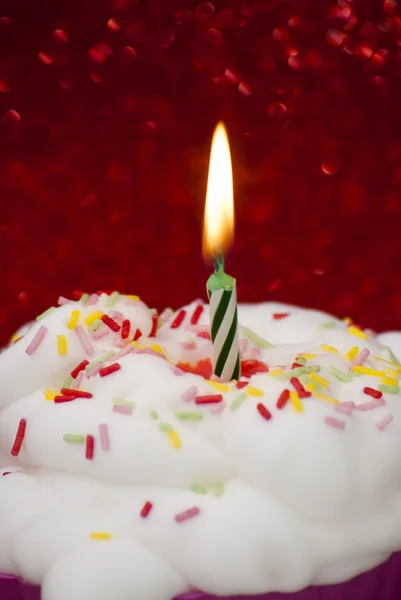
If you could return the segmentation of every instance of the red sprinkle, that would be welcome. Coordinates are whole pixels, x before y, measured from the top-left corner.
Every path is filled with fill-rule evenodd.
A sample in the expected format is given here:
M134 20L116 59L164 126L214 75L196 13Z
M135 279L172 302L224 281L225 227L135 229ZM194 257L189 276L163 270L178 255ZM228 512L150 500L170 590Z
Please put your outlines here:
M256 408L263 418L267 420L270 420L272 416L271 414L265 406L264 404L260 403L258 403Z
M89 363L89 361L85 359L74 368L70 373L74 380L78 376L79 372L85 369L85 368Z
M306 391L301 382L295 377L294 377L289 380L299 395L300 398L306 398L312 396L311 392Z
M5 476L13 473L10 472L7 472L7 471L3 473L2 476Z
M86 441L85 458L89 460L92 460L94 456L94 449L95 441L94 436L90 435L86 435Z
M273 313L273 319L277 320L285 318L289 316L289 313Z
M171 324L170 327L174 329L179 327L182 323L186 315L186 313L185 309L181 309L174 320Z
M152 317L152 329L149 335L149 337L155 337L157 332L158 319L158 315L157 314L153 314Z
M211 394L213 395L196 396L195 399L195 403L199 405L206 404L212 404L219 403L223 400L223 396L220 394Z
M199 304L195 309L190 319L190 323L194 325L198 323L199 319L202 314L204 309L203 305Z
M153 507L153 505L151 502L147 501L144 505L140 513L141 517L146 518L149 514Z
M203 331L205 332L201 332L197 333L197 337L209 340L211 340L211 336L209 332Z
M137 329L134 336L133 340L136 341L142 336L142 332L138 329Z
M296 362L293 362L291 368L295 368L302 367L305 366Z
M108 326L111 330L115 332L119 331L121 327L120 326L116 321L112 319L107 315L103 315L101 318L102 322Z
M26 426L26 419L21 419L18 428L13 446L11 451L11 455L15 457L19 455L23 441L25 436Z
M125 319L122 324L121 337L123 339L127 339L129 335L131 325L129 320L127 319Z
M59 395L61 396L55 396L54 399L54 403L61 403L70 402L75 400L75 397L73 396Z
M82 296L84 293L83 291L79 290L74 290L72 293L72 298L75 300L79 301Z
M241 389L247 386L249 382L245 381L240 381L236 383L236 385L237 389Z
M93 394L89 392L77 390L77 389L62 388L61 390L61 394L68 396L72 396L75 398L92 398Z
M268 372L269 368L267 364L261 361L254 359L250 359L246 360L241 360L241 373L245 378L249 378L253 375L257 373L264 372Z
M104 377L112 373L121 369L121 365L118 363L114 363L110 365L99 370L99 375L102 377Z
M276 405L278 409L282 409L286 404L288 401L290 397L290 393L288 389L285 389L280 395L277 401Z
M369 387L365 387L363 391L364 391L364 393L376 399L380 399L382 396L382 392Z

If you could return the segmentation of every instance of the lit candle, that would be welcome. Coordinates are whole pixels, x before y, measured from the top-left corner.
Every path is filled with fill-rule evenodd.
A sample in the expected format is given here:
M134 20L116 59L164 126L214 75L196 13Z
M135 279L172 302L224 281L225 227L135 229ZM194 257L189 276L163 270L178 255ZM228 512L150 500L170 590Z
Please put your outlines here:
M203 252L206 259L211 259L214 267L214 272L207 281L207 289L210 305L210 312L211 334L213 346L212 353L213 373L224 381L238 380L240 373L239 342L236 293L236 280L224 272L224 258L230 246L233 237L234 221L233 190L231 159L228 138L223 124L219 123L216 128L212 142L207 188L204 222L203 245Z

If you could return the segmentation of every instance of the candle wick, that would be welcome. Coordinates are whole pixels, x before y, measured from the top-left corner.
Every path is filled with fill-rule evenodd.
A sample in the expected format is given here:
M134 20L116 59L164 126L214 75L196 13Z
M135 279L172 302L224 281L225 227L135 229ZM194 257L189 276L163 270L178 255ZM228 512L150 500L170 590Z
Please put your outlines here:
M218 249L215 254L212 254L211 257L215 273L224 271L224 256L221 250L222 249Z

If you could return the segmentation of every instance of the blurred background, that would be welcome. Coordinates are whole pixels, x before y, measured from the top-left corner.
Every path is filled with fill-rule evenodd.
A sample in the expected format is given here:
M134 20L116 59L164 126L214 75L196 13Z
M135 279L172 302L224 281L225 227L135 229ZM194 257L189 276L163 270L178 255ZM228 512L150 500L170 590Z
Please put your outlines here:
M71 296L72 291L118 290L140 295L151 307L177 306L204 294L210 268L202 263L201 230L211 136L217 120L224 119L230 136L235 181L236 233L227 268L238 280L239 301L279 300L325 309L377 330L401 327L401 12L395 0L219 0L210 3L193 0L2 0L0 10L0 253L1 260L0 335L2 344L19 325L56 302L59 295Z

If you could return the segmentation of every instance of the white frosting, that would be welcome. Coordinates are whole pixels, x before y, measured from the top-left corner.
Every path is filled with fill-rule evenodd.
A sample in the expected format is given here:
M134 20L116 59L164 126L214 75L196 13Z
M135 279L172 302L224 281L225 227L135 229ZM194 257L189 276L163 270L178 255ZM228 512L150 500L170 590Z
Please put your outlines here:
M345 384L333 375L332 366L347 375L352 364L344 356L353 346L370 351L363 365L374 370L399 369L377 358L392 362L391 352L379 342L401 351L401 332L360 339L349 332L345 323L326 314L282 304L242 305L239 310L240 323L274 345L264 350L242 330L242 360L257 358L269 366L270 373L256 373L249 379L250 393L230 382L228 391L217 390L200 375L178 372L175 364L210 357L211 342L202 336L208 329L207 306L195 327L189 322L198 301L186 307L185 319L178 329L170 328L177 312L149 339L153 317L145 305L121 296L111 309L106 294L94 305L87 307L75 302L58 308L23 332L23 338L0 354L0 572L12 573L43 588L43 600L153 598L168 599L194 588L221 595L299 590L309 585L341 582L382 562L401 545L401 397L393 381L362 373ZM84 376L79 387L94 396L60 404L45 398L49 387L59 391L67 375L86 357L90 362L111 349L118 353L125 347L133 352L116 359L121 369L107 376ZM66 328L72 310L80 310L80 326L94 310L110 311L120 325L123 318L131 321L131 333L127 341L111 330L97 341L89 337L93 352L88 358L74 330ZM299 373L303 384L315 384L315 392L338 400L338 406L314 395L300 400L304 412L297 412L290 401L281 410L275 405L283 389L294 390L285 373L301 354L306 354L306 366L317 368L327 388ZM372 410L354 410L350 415L340 411L351 401L358 407L375 400L362 390L384 384L391 386ZM95 442L93 461L85 458L85 443L64 442L64 434L93 435ZM194 386L198 395L223 394L223 403L199 405L185 393ZM21 418L26 420L26 433L17 459L10 454ZM42 342L31 356L24 352L42 325L48 329ZM174 517L195 506L200 514L179 524ZM114 411L112 403L135 403L130 415ZM110 449L103 448L98 426L107 424ZM58 335L66 335L67 355L57 354ZM202 420L180 420L176 412L203 414ZM256 408L261 401L272 416L266 421ZM147 500L154 504L146 519L139 514ZM169 424L182 445L176 449L167 430ZM137 328L143 333L135 349L130 343ZM110 540L91 539L91 533L108 533ZM329 426L324 419L337 419L343 428ZM394 419L385 427L377 428L390 414ZM247 399L234 411L240 394ZM251 395L254 387L263 395ZM157 341L166 357L158 353ZM113 364L113 356L103 366Z

